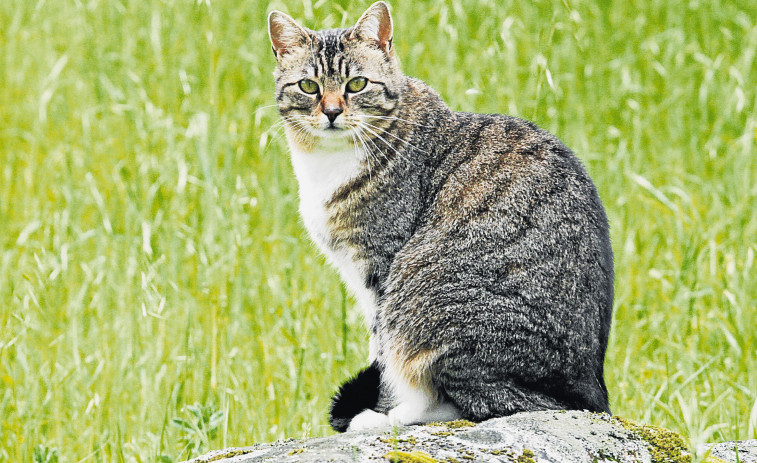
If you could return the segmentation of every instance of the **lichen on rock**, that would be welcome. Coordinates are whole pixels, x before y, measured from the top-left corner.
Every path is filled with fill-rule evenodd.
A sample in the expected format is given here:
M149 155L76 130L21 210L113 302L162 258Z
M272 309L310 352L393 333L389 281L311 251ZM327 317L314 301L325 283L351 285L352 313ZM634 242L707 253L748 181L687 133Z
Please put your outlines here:
M645 425L637 423L625 418L614 416L613 420L643 439L649 444L649 449L652 459L652 463L692 463L692 457L688 450L683 437L676 433L661 427L649 425Z
M514 463L610 463L690 463L692 459L682 437L670 431L654 426L642 425L626 419L603 414L574 411L544 411L518 414L477 423L462 420L446 423L433 423L428 425L399 427L387 432L348 432L343 434L305 440L290 440L213 452L193 460L193 463L324 462L394 461L400 463L463 463L468 461ZM729 447L709 449L713 456L729 463L736 463L732 446L738 445L740 463L757 463L757 451L750 456L749 449L757 449L757 444L731 443Z
M419 451L408 452L398 451L393 451L384 455L383 457L393 463L438 463L438 460L434 459L432 456L425 452Z

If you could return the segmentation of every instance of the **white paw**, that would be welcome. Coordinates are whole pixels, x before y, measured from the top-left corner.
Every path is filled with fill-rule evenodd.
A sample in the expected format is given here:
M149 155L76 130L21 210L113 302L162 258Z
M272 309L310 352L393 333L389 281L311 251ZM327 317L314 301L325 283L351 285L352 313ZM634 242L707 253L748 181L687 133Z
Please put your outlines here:
M388 421L393 426L400 426L420 423L420 419L423 415L425 407L405 402L399 404L388 412Z
M347 431L359 431L380 428L386 428L390 427L389 417L387 415L379 413L369 409L368 408L354 417L350 422Z
M449 421L461 418L462 414L454 405L448 402L438 403L427 408L422 404L405 402L399 404L388 412L388 417L389 423L393 426L399 426L417 424L423 424L434 421Z

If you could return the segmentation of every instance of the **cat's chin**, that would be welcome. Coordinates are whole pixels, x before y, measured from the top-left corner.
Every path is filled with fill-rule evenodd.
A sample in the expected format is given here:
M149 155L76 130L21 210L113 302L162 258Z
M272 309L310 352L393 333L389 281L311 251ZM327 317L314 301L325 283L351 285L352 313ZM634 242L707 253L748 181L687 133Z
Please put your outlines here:
M319 145L323 147L334 147L332 148L340 147L344 145L352 145L356 139L353 130L344 128L330 128L326 129L317 129L312 131L311 134L316 142L316 145Z
M329 127L322 129L317 129L313 130L313 134L317 137L323 139L343 139L351 137L352 130L344 128L336 127Z

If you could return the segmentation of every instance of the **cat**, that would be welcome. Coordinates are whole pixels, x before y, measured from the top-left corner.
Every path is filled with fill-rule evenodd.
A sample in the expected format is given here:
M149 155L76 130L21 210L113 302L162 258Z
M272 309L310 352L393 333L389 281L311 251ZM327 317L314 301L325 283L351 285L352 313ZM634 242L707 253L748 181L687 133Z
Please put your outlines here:
M610 413L603 368L612 314L614 269L607 219L596 188L577 158L559 139L528 121L505 115L452 112L430 86L401 72L393 45L393 24L387 3L379 1L368 8L352 28L317 31L305 29L284 13L272 11L267 22L275 59L275 96L291 153L291 161L299 185L300 213L306 229L356 297L370 332L368 367L346 382L331 400L330 423L336 431L369 429L463 418L478 421L523 411L554 409L580 409Z

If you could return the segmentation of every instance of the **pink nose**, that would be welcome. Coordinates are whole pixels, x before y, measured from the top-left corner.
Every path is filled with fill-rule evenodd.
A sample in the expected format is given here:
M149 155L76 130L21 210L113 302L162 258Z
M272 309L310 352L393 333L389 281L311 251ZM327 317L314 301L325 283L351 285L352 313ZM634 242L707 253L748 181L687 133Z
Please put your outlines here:
M331 124L333 124L337 116L343 112L342 108L338 106L333 106L335 107L328 107L323 109L323 113L327 116Z

